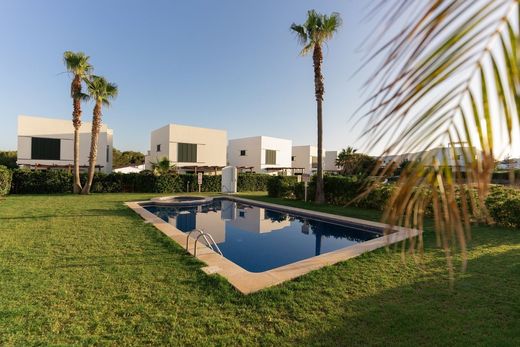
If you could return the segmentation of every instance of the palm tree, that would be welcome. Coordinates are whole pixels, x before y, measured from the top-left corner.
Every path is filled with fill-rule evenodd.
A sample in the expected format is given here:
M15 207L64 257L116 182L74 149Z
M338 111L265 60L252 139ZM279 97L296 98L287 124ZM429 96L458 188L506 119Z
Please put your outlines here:
M79 168L79 150L80 146L79 135L79 131L81 124L81 101L86 97L82 92L82 82L92 70L92 67L89 62L89 57L82 52L65 51L63 57L65 66L67 70L73 77L71 84L71 96L73 100L73 108L72 119L74 130L74 148L73 152L74 170L73 189L74 193L79 193L81 190L81 186Z
M387 223L422 228L426 205L433 206L438 243L443 246L447 256L450 273L453 274L450 252L458 248L465 257L466 244L472 221L490 221L484 202L488 190L496 154L508 150L519 130L520 92L520 73L519 0L454 1L450 0L401 0L388 6L379 2L381 26L374 36L383 39L367 62L375 68L374 74L370 76L368 85L372 87L371 95L364 105L368 122L365 135L371 148L382 145L386 147L384 154L419 152L441 147L436 156L429 156L410 163L405 167L385 213ZM454 156L461 143L467 143L462 164L448 167L449 155ZM396 23L401 26L398 31L392 30ZM395 36L384 36L392 32Z
M159 176L171 173L176 173L177 171L176 165L171 163L171 161L166 157L161 158L163 159L158 159L154 162L151 162L152 168L154 175Z
M99 134L101 124L102 110L102 106L110 107L110 100L116 97L118 93L118 89L117 85L108 82L104 77L98 76L91 76L91 78L86 80L89 97L96 102L93 111L93 115L91 135L91 140L87 181L82 191L82 194L89 194L92 185L97 157L97 150Z
M334 12L329 16L317 13L315 10L309 10L305 23L301 25L292 24L291 29L296 33L299 43L304 47L299 54L306 55L312 51L313 55L315 94L317 105L317 136L318 158L317 172L315 201L319 203L325 202L323 175L323 152L322 106L324 91L323 77L321 67L323 60L322 45L332 38L341 25L341 19L339 13Z

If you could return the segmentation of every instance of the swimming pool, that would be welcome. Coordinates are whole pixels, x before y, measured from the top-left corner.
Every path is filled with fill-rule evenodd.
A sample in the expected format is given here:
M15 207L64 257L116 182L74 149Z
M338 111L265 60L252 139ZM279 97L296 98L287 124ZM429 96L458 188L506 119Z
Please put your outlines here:
M262 272L295 262L304 259L347 247L381 236L383 231L373 227L350 223L338 223L262 207L254 204L238 202L221 198L196 206L168 206L144 205L144 208L185 233L196 229L200 229L211 235L226 258L250 272Z
M163 197L146 201L132 201L125 204L144 219L144 222L152 225L206 265L200 269L209 275L218 274L224 277L241 293L248 294L295 278L314 270L346 260L385 246L420 235L420 230L400 227L391 227L381 223L252 200L234 196L222 196L222 197L187 200L185 204L175 197ZM195 234L188 232L195 228L202 229L213 237L223 254L215 253L215 248L207 247L200 241L196 247L194 242Z

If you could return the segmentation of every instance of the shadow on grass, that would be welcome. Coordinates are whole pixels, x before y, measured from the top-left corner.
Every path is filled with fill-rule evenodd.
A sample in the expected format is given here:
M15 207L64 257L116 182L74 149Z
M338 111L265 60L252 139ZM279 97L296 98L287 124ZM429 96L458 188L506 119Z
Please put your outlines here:
M297 340L297 344L306 345L328 345L332 346L347 345L408 345L412 346L425 345L490 345L516 346L520 345L520 252L512 250L504 253L482 256L469 262L468 266L470 270L455 281L454 289L450 290L445 276L424 278L407 285L381 291L374 295L351 301L342 293L338 293L337 305L344 305L344 313L333 317L329 317L319 325L305 338ZM318 298L323 290L318 288L313 294ZM316 310L320 309L317 298Z

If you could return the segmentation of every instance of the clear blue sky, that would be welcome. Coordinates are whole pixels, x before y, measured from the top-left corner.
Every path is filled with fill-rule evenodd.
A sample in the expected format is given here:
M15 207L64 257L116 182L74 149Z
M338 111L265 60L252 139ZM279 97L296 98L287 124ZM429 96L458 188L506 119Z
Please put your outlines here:
M169 123L174 123L227 129L229 138L262 135L289 138L296 144L316 144L316 125L312 62L310 57L300 57L298 44L289 29L292 22L302 23L309 8L325 13L336 11L342 15L344 24L336 38L329 43L325 56L324 69L326 88L324 112L324 142L327 149L339 149L355 143L360 131L349 118L362 99L361 86L370 70L350 78L364 56L357 50L374 23L364 23L362 17L366 12L365 1L306 1L302 0L226 1L201 0L189 1L46 1L2 0L0 6L0 150L16 149L16 115L23 114L69 119L71 114L70 77L63 73L62 53L66 50L81 50L90 55L96 72L119 85L120 94L111 108L104 111L104 121L113 129L116 149L148 150L150 131ZM92 105L83 105L85 121L91 117Z

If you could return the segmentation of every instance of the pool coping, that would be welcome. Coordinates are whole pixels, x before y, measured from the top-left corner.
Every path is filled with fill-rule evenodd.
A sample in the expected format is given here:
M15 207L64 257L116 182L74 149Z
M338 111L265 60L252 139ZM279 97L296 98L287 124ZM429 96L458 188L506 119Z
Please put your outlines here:
M249 294L293 279L318 269L341 262L382 247L419 235L421 231L415 229L400 227L393 227L394 232L383 236L333 251L312 257L259 273L250 272L222 256L200 242L197 247L197 253L196 258L208 265L201 269L208 274L213 274L217 273L225 278L239 291L244 294ZM225 198L237 202L255 205L266 208L271 208L282 211L331 221L352 223L387 229L388 225L382 223L331 214L275 204L227 195L220 195L213 198ZM185 233L145 209L140 205L151 201L133 201L124 204L143 218L145 222L151 224L168 237L185 249L187 236ZM194 239L190 237L188 252L194 256Z

